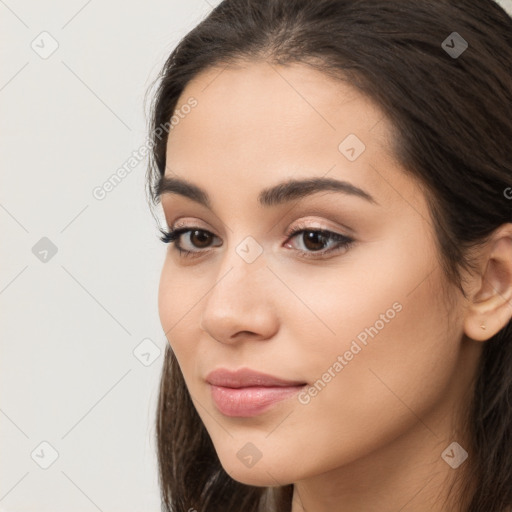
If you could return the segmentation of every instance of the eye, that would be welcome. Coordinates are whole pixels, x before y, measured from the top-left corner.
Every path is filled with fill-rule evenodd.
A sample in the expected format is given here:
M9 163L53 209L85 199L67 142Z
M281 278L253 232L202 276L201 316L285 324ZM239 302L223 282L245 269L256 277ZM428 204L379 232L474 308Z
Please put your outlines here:
M297 250L301 257L310 258L317 258L332 253L337 253L349 249L355 241L354 239L328 230L320 229L304 226L300 226L287 234L288 238L285 247L292 247L288 240L298 237L297 238L302 247Z
M331 253L335 253L348 250L355 241L354 239L328 230L314 228L306 226L299 226L286 234L286 240L285 247L294 247L288 241L297 237L303 247L295 250L301 257L308 258L318 258ZM218 238L209 231L196 227L183 227L166 232L160 228L161 235L160 240L166 243L173 243L180 256L187 257L195 257L209 251L200 249L206 249L210 247L212 240ZM183 245L182 236L185 240L185 246Z
M193 247L201 249L207 248L212 239L217 237L208 231L197 227L183 227L181 228L168 231L160 229L161 235L160 240L166 243L174 243L175 249L179 251L180 256L191 257L208 251L194 250ZM192 247L192 249L182 246L182 235L188 235L183 238L188 239L188 247Z

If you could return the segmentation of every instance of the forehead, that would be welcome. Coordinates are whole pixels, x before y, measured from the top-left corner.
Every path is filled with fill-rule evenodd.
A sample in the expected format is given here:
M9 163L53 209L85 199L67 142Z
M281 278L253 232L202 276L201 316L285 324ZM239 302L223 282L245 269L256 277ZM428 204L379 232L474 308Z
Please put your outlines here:
M215 143L222 138L231 145L249 144L250 140L274 140L276 146L288 142L313 140L327 137L327 142L335 141L344 134L355 133L364 140L366 132L381 124L372 134L372 140L383 136L386 129L383 114L374 103L346 82L332 79L312 68L302 64L279 66L262 61L248 63L241 63L215 67L202 72L186 86L178 102L177 109L191 97L197 98L198 104L191 116L193 120L172 131L169 142L189 135L187 128L201 130L198 134L207 140L207 135L215 135Z
M208 190L216 190L220 185L240 194L242 189L259 190L287 178L324 177L347 180L357 186L362 185L374 195L394 195L388 186L382 192L383 180L390 180L388 175L398 165L391 153L391 128L382 111L357 89L342 81L333 79L308 66L299 64L280 66L261 61L211 68L201 73L187 85L176 106L176 112L193 97L198 105L185 115L181 115L179 123L173 127L168 138L166 174L173 173L199 183Z

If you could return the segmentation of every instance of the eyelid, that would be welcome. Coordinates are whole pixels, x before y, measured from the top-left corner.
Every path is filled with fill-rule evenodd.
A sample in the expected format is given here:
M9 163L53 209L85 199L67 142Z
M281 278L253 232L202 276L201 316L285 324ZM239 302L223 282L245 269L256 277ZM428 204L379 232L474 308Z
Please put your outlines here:
M199 221L194 218L183 217L171 223L168 223L169 229L173 231L178 230L185 227L191 229L196 229L210 232L210 233L214 234L214 229L210 228L208 224L203 221ZM203 226L206 225L206 227Z
M309 219L309 223L306 217L294 224L293 222L286 230L285 236L290 237L295 232L302 230L313 230L328 231L349 238L353 238L354 231L347 226L344 226L340 229L331 227L327 224L315 219ZM187 218L183 218L168 224L170 231L175 231L183 228L187 228L191 230L200 230L205 231L218 238L213 229L202 227L199 222L185 219Z
M322 221L306 217L301 219L295 223L293 223L287 228L286 232L288 236L294 232L298 230L313 230L328 231L349 238L354 238L355 234L354 230L344 225L339 225L342 227L333 227L332 224L326 221Z

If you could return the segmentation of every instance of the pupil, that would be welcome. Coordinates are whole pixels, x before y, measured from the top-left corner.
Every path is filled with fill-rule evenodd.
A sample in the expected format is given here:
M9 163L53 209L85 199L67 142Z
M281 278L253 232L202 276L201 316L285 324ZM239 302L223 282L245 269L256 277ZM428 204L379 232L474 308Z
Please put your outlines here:
M205 232L197 230L193 232L191 236L193 237L197 237L198 236L199 240L199 244L193 244L201 247L202 247L201 237L202 239L203 237L203 242L207 242L202 244L204 245L202 246L206 246L208 241L208 236ZM197 234L199 233L200 234L199 237ZM202 233L202 237L201 235Z
M305 242L305 246L309 249L313 250L318 249L322 249L323 247L324 242L324 238L322 234L317 232L305 232L304 234L306 237ZM315 245L315 239L316 239L318 238L321 240ZM311 241L313 242L313 247L309 246L308 242L312 242Z

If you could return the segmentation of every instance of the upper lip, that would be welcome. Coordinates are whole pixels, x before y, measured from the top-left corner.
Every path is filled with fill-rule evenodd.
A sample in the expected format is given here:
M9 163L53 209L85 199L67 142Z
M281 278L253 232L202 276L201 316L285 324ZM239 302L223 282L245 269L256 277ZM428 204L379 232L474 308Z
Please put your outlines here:
M286 380L247 368L243 368L233 371L222 368L211 371L207 376L205 380L212 385L232 388L253 387L251 386L274 387L295 386L307 384L304 381L298 381Z

